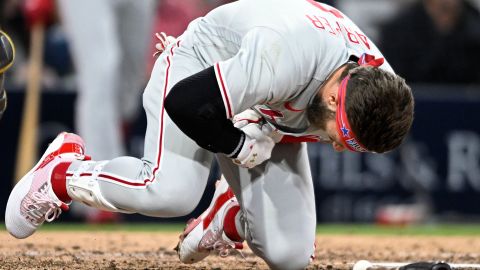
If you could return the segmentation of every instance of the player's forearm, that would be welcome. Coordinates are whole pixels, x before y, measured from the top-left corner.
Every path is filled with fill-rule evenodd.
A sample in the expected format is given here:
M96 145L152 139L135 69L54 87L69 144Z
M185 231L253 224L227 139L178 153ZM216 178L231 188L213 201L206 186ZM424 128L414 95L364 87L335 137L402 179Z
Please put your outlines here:
M213 67L210 67L179 82L174 86L166 98L165 103L165 108L173 122L188 136L200 146L215 153L219 152L235 157L243 142L245 135L242 131L234 127L232 123L226 116L226 112L216 79Z

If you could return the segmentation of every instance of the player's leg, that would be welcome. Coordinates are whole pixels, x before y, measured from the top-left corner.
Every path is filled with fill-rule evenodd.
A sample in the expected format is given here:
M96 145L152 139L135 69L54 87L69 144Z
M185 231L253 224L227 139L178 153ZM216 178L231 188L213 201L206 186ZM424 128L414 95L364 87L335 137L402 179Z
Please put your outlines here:
M197 219L188 225L179 244L179 252L180 258L183 262L190 263L200 260L207 256L213 249L205 248L204 242L220 241L221 247L236 248L243 239L247 241L254 253L263 258L272 269L302 269L307 266L314 251L316 217L313 187L305 144L279 144L273 149L271 161L249 170L243 169L235 165L226 157L218 155L219 164L233 191L237 195L235 199L225 188L225 183L219 185L209 209ZM216 238L212 240L212 232L219 232ZM236 199L240 202L241 208L236 204Z
M8 231L17 238L25 238L32 234L45 220L50 221L57 217L59 208L71 199L82 202L100 209L129 213L135 212L152 216L168 217L184 215L190 212L198 203L205 187L213 157L211 153L199 147L179 130L169 118L163 107L163 100L170 89L176 82L204 68L196 60L191 58L188 46L179 47L177 43L160 56L156 63L149 82L144 93L144 107L147 114L147 128L145 140L144 158L123 157L104 161L88 161L76 151L83 148L83 142L75 144L59 141L54 148L49 150L39 163L44 164L28 173L25 179L20 181L12 192L7 205L6 220ZM65 148L62 144L68 144L68 158L57 150Z
M188 44L184 45L179 41L166 49L156 62L150 79L143 95L143 103L147 117L147 126L144 149L144 157L140 159L129 157L122 157L107 161L98 162L80 161L73 162L67 172L71 176L67 180L67 186L69 194L74 200L83 201L98 208L114 211L141 213L145 215L165 217L178 216L188 214L198 203L205 187L213 158L211 153L201 148L193 141L181 132L168 116L164 109L163 102L168 91L180 80L204 68L196 60L191 58ZM91 185L98 185L99 192L95 193ZM98 198L91 197L90 188L94 196L98 194Z
M273 151L271 161L253 170L247 170L231 165L229 160L225 158L220 158L220 165L224 174L239 200L242 210L239 214L244 221L245 227L238 230L245 231L245 239L255 254L263 258L272 269L303 269L308 265L314 252L316 218L315 203L313 185L307 152L307 144L278 144Z

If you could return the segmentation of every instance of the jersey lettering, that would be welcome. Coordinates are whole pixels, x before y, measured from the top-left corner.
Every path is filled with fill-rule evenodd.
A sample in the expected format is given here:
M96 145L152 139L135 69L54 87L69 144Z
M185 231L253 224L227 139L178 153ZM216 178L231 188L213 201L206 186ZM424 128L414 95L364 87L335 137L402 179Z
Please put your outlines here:
M331 22L325 17L312 14L307 14L305 15L315 28L320 29L326 31L330 34L335 36L338 34L342 35L343 34L348 41L356 45L362 45L369 49L370 49L370 45L367 37L362 33L358 31L354 31L338 20L334 22L335 28L333 27Z
M353 33L351 31L348 27L344 26L344 28L347 34L347 36L350 42L357 44L359 44L359 38Z
M370 45L368 41L368 38L364 35L363 34L356 31L357 32L355 32L365 46L369 49L370 49Z
M327 19L328 18L323 17L319 17L324 21L324 25L328 26L328 29L326 30L330 31L328 32L334 35L336 35L336 33L333 29L331 25Z
M321 29L325 29L325 27L318 17L315 15L305 15L312 23L314 26L315 27Z

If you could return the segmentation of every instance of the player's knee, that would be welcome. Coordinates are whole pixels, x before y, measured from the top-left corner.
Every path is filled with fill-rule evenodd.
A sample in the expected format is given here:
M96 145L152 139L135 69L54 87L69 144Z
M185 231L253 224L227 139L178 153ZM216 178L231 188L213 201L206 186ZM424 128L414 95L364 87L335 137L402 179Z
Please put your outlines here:
M305 252L293 252L289 249L287 253L282 253L270 254L265 260L269 266L273 269L303 269L307 267L310 261L310 255L305 254Z
M269 247L264 249L264 254L262 256L271 269L303 269L307 267L310 262L312 253L311 249L306 247L303 245L298 245L290 243L286 243L282 245L273 245Z

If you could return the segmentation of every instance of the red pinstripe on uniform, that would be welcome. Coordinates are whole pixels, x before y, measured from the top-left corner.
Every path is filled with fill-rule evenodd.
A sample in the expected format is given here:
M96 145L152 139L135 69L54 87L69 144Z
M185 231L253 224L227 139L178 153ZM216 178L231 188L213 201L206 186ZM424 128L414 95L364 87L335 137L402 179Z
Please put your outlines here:
M163 102L162 103L162 107L160 113L160 130L158 140L158 149L156 161L156 164L151 174L152 176L143 180L143 182L137 180L125 179L127 178L122 179L106 172L101 173L96 177L101 180L105 180L110 182L114 181L128 186L137 187L144 187L155 180L156 173L160 167L161 158L163 151L164 120L165 110ZM166 58L167 64L165 72L165 81L163 91L163 100L165 100L166 95L168 87L169 75L170 75L171 59L174 54L174 48L179 47L181 41L179 40L175 45L170 48L170 54ZM88 176L92 176L92 173L82 173L79 177ZM67 173L68 178L74 175L71 173Z
M233 118L233 112L228 90L227 90L221 70L218 61L214 66L215 72L217 76L217 80L221 89L221 93L224 101L228 120L229 119Z

